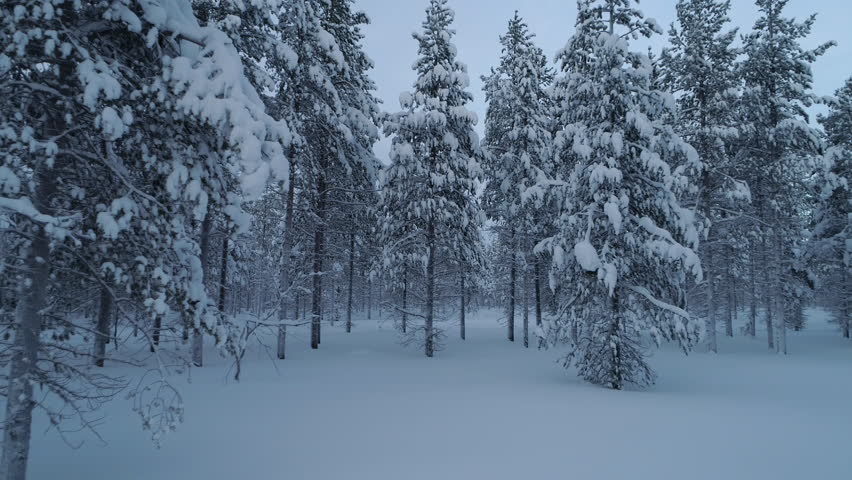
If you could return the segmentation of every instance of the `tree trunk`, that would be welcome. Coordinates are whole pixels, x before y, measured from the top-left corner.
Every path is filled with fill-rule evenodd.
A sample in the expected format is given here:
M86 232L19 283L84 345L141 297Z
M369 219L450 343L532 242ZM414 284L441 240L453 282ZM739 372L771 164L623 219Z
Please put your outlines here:
M372 320L372 280L368 278L367 283L367 320Z
M349 267L347 301L347 309L346 332L351 334L352 327L353 297L355 258L355 237L354 226L353 229L350 233L350 238Z
M707 310L706 329L708 350L714 353L718 352L716 323L716 314L717 310L716 299L715 285L713 265L713 247L708 244L707 251L707 260L705 269L707 288Z
M732 311L732 317L734 322L739 322L739 304L740 300L739 293L739 286L737 280L737 276L736 272L732 272L730 280L731 285Z
M735 293L731 282L732 278L730 264L735 253L731 247L729 250L730 256L726 265L727 282L726 293L726 307L725 328L727 337L733 337L733 306L734 302L733 297Z
M225 236L223 240L221 262L218 300L218 310L221 315L224 315L225 311L225 306L227 291L227 276L228 268L229 242L230 232L226 232Z
M508 319L507 323L508 329L508 340L514 343L515 337L514 325L516 302L515 291L516 293L516 278L517 274L516 269L516 251L515 232L513 228L510 233L511 250L510 259L509 303L508 313L507 315Z
M403 278L402 306L402 332L407 334L407 304L408 284L408 280L407 267L408 266L404 267Z
M756 337L757 311L757 305L758 301L756 287L756 274L755 261L756 253L753 248L750 254L750 276L750 305L748 333L752 338Z
M525 267L523 271L523 286L524 290L523 299L524 304L523 311L523 343L525 348L529 348L529 284L527 268Z
M772 300L773 296L769 295L766 303L765 324L766 322L768 349L773 350L774 348L774 341L773 318L773 309Z
M111 315L113 323L112 322L113 328L113 333L112 337L107 336L107 343L112 342L114 346L114 350L117 351L119 347L118 343L118 330L120 317L117 311L111 309ZM112 340L109 339L112 338Z
M210 244L210 238L212 227L213 215L209 207L202 222L200 244L200 251L203 276L203 281L205 290L208 288ZM192 347L191 345L193 366L199 367L203 367L203 332L200 324L193 327Z
M425 332L425 353L427 357L433 357L434 351L433 325L434 317L435 283L435 227L433 221L429 221L427 236L428 258L427 262L426 307Z
M535 261L535 267L534 277L535 285L534 284L535 292L535 305L536 325L541 328L542 324L542 313L541 286L541 260L538 256Z
M295 169L291 165L287 193L285 212L286 217L285 222L285 227L280 280L280 291L278 318L279 324L277 343L277 355L278 359L285 359L286 351L286 325L290 295L291 295L290 262L291 253L293 246L293 219L295 192ZM291 158L295 157L291 152Z
M776 312L778 341L777 342L777 352L787 355L786 326L786 317L785 298L783 292L783 274L784 270L782 238L776 232L775 237L776 243L775 248L778 258L776 262L776 284L775 293L777 300Z
M10 362L8 382L6 389L6 403L2 460L0 464L0 478L7 480L25 480L30 444L33 409L36 403L33 397L33 385L37 382L36 371L43 319L41 311L45 304L49 278L50 242L43 225L35 225L32 238L24 259L24 273L25 278L15 312L15 330ZM42 214L52 215L49 200L56 190L55 173L47 171L47 167L42 165L36 177L38 183L33 202Z
M774 326L773 305L775 297L775 292L768 292L765 296L765 308L766 306L765 320L767 332L767 342L769 350L774 350L775 346L774 335ZM772 278L771 265L773 259L768 255L768 247L764 236L761 240L763 269L764 287L768 289L773 289L776 285ZM760 218L764 217L761 209Z
M160 314L156 314L154 321L150 350L153 354L159 346L160 342L160 337L162 326L162 317Z
M98 367L103 367L105 362L106 346L109 335L109 322L113 304L113 299L112 294L106 286L102 286L100 294L100 304L97 323L95 333L94 356L94 364Z
M611 332L617 334L619 341L615 348L612 348L612 364L613 370L611 374L612 379L611 384L611 388L615 390L622 390L624 385L623 371L620 367L623 363L621 347L621 337L623 333L621 327L621 317L618 293L614 293L611 298L612 326Z
M318 349L321 341L320 335L322 312L322 298L323 278L322 280L324 248L325 244L326 198L327 193L325 180L321 175L317 185L318 193L317 207L316 209L317 223L314 238L313 265L313 284L312 301L311 324L311 349Z
M460 337L462 340L466 340L466 321L465 316L466 306L465 299L466 301L465 282L465 274L463 270L460 275Z
M842 257L840 262L841 268L841 276L840 321L844 338L850 338L850 323L852 323L852 319L850 319L850 304L852 304L852 288L850 288L850 282L849 269Z

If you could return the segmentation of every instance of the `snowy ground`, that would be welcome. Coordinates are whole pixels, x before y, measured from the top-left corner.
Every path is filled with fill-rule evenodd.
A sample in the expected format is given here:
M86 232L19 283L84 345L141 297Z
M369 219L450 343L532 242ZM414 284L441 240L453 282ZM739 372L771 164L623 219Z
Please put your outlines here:
M790 356L784 357L767 352L764 339L722 339L718 356L698 352L686 358L670 347L655 354L653 363L660 376L657 386L644 391L615 392L587 385L555 363L557 352L541 352L506 342L495 312L484 312L471 320L466 345L456 340L453 328L445 350L429 361L417 349L399 347L390 328L377 329L375 323L362 322L350 337L337 328L324 330L322 349L314 353L307 348L308 336L302 331L291 334L290 358L275 367L265 352L251 351L241 384L226 379L224 361L208 353L209 367L193 372L193 383L181 385L186 403L186 422L156 450L123 399L111 403L100 431L106 445L84 434L71 438L88 440L81 449L71 450L39 418L33 435L30 480L142 480L295 479L299 480L596 479L783 479L846 480L852 476L852 342L844 341L819 312L812 312L808 331L789 334Z

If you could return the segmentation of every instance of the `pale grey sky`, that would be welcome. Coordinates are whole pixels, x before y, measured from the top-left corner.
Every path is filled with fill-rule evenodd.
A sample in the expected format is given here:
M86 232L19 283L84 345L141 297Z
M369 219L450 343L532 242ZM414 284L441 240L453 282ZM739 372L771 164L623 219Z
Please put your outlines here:
M471 90L475 98L472 108L480 117L480 134L485 108L480 77L499 61L500 51L498 36L505 32L509 18L517 8L537 37L537 43L552 60L556 51L563 47L574 30L576 0L450 0L450 5L456 12L454 27L457 33L454 41L458 49L460 60L467 64L471 80ZM376 65L371 74L378 86L378 96L384 101L383 110L395 111L399 109L399 93L410 90L415 77L411 67L417 55L417 45L410 33L419 30L429 0L356 0L356 7L366 12L373 22L365 30L365 48ZM833 48L814 65L815 91L821 95L832 94L852 73L852 0L790 0L785 15L802 19L814 12L819 14L812 34L805 43L808 48L834 39L839 45ZM655 18L665 31L675 18L675 0L642 0L639 5L647 17ZM741 33L749 31L758 15L753 0L732 0L732 25L740 28ZM380 159L387 162L388 143L385 139L376 149ZM664 34L653 39L651 45L658 51L667 39ZM647 42L637 43L638 48L647 48Z

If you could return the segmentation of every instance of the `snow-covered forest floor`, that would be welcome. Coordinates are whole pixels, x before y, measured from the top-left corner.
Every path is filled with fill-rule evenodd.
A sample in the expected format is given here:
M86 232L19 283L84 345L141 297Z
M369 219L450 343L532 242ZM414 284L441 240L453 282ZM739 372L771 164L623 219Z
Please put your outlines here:
M852 469L852 416L848 407L852 392L852 344L840 337L821 310L809 310L807 330L789 333L790 356L767 352L764 338L721 338L718 356L698 351L686 358L673 346L653 353L652 364L660 376L657 384L647 390L619 392L588 385L557 364L558 351L539 351L507 342L496 310L471 314L466 344L456 339L456 329L450 325L445 350L426 360L419 349L401 347L391 326L361 320L350 336L340 328L325 327L320 351L308 349L309 333L299 330L291 332L287 361L272 361L267 351L256 347L247 354L241 384L233 383L225 360L210 352L207 366L192 371L192 383L178 382L186 404L185 422L156 450L123 397L102 410L106 421L98 429L106 444L87 433L71 434L71 440L86 440L81 448L71 449L37 416L30 460L30 479L214 480L218 479L405 480L561 478L594 479L845 479Z

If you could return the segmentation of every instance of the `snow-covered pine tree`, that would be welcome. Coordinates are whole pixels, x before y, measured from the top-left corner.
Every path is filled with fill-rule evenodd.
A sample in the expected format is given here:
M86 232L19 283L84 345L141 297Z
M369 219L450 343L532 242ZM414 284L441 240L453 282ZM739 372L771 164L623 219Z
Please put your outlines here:
M671 27L669 37L671 46L664 51L660 61L663 86L676 95L678 107L675 131L696 149L701 163L701 171L696 198L689 199L696 207L706 230L700 253L704 272L705 288L706 336L708 347L713 352L717 351L716 331L718 307L722 302L726 303L728 312L732 309L731 295L723 295L723 287L732 281L724 276L732 270L728 266L734 259L732 242L736 241L737 228L735 222L742 217L736 214L737 200L748 201L748 192L744 183L735 180L735 161L733 153L733 141L737 138L736 117L738 79L735 70L737 51L732 45L736 35L736 30L726 30L730 0L680 0L677 4L677 24ZM733 335L732 314L726 317L726 333Z
M825 130L829 149L821 158L817 176L818 186L818 205L814 212L814 225L808 254L818 263L822 284L820 288L826 299L831 299L829 305L834 312L844 337L849 339L852 326L852 261L852 187L852 79L848 79L843 87L837 91L833 100L829 102L830 112L819 119Z
M509 263L507 319L509 340L513 342L519 256L523 257L523 265L532 260L531 245L541 239L542 225L548 222L547 215L537 215L544 207L544 195L534 195L542 190L534 189L553 170L550 151L551 136L546 115L550 108L547 90L553 78L553 74L541 49L534 44L534 36L517 12L509 22L507 34L500 36L503 54L500 63L484 81L487 105L484 145L488 153L484 167L488 181L484 196L485 210L498 225L498 238L505 243L510 253L506 257ZM526 278L529 272L525 267L521 273ZM529 344L526 334L523 343Z
M391 154L392 165L384 172L381 206L379 243L383 248L382 268L398 283L406 266L421 266L425 288L422 335L426 357L432 357L436 349L439 332L435 325L438 298L436 272L439 262L481 268L482 256L480 230L483 215L475 198L477 180L481 174L480 160L482 156L478 137L473 129L477 117L465 107L472 100L466 66L457 60L457 51L452 42L454 32L450 27L455 16L445 0L430 0L422 32L413 34L419 45L419 56L414 65L417 76L413 93L403 93L400 98L403 111L390 115L385 124L385 132L393 138Z
M684 170L701 168L696 151L680 139L664 121L675 105L671 96L652 88L651 65L647 55L629 50L628 38L638 35L649 37L660 30L654 22L643 17L630 0L580 0L576 32L558 56L564 76L557 85L562 127L555 140L560 172L566 183L559 191L558 234L540 243L538 249L549 249L553 255L551 282L560 292L558 311L548 328L549 341L572 344L565 365L576 364L585 380L619 390L630 384L645 385L654 382L654 374L643 353L645 340L678 342L685 351L692 347L700 335L700 324L683 309L687 276L700 274L699 260L694 252L699 240L694 214L680 205L678 196L694 188Z
M753 246L751 253L756 259L755 281L764 292L768 343L771 348L786 354L786 326L785 313L794 301L806 288L802 281L805 277L799 266L800 234L804 227L804 216L808 210L806 180L813 172L811 164L820 147L820 139L816 130L810 126L806 109L817 100L811 91L812 79L811 64L833 44L828 43L811 50L804 49L800 42L809 35L815 21L814 15L801 22L782 16L788 0L756 0L761 16L756 22L753 31L743 38L743 51L746 57L739 68L745 87L740 122L742 133L739 177L748 183L752 199L752 216L758 220L751 225Z
M112 302L126 322L135 318L124 310L129 304L148 315L155 327L145 335L157 352L158 323L172 310L202 326L224 346L232 340L227 326L219 322L204 291L198 246L191 222L205 216L208 204L226 195L218 182L221 171L242 172L243 187L250 193L263 186L272 171L287 171L282 149L289 142L289 129L266 114L263 103L244 75L239 55L220 29L201 27L186 0L161 4L140 1L90 2L20 0L0 5L0 150L2 157L1 221L22 234L14 252L19 292L16 315L0 360L9 366L1 477L16 480L25 478L35 386L59 399L38 404L57 425L74 411L87 426L86 412L124 385L106 375L86 373L92 353L69 341L71 334L88 331L77 316L64 314L62 306L78 306L81 299L72 297L81 283L116 301ZM179 399L169 385L164 361L160 379L132 390L134 407L156 438L173 428L183 414ZM98 364L104 359L99 347L94 353ZM155 394L153 409L145 401Z

